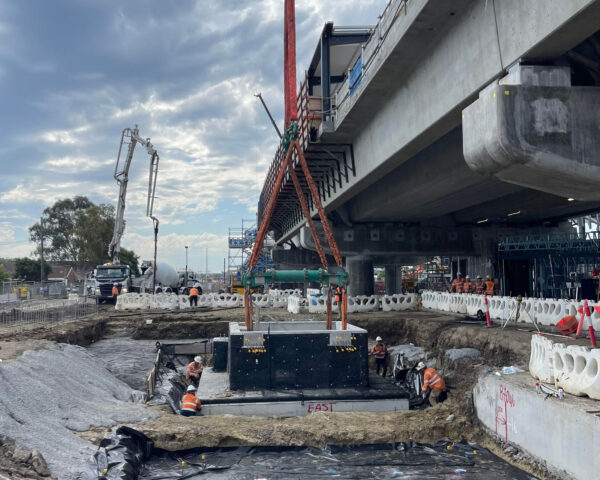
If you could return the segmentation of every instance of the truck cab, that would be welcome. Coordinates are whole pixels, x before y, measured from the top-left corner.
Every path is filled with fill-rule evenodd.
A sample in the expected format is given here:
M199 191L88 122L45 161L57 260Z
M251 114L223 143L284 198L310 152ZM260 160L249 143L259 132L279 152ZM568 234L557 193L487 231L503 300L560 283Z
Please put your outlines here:
M112 294L112 288L115 282L119 290L119 294L131 292L131 272L129 266L123 265L106 264L97 266L94 270L93 276L95 283L95 297L98 304L104 301L114 302Z

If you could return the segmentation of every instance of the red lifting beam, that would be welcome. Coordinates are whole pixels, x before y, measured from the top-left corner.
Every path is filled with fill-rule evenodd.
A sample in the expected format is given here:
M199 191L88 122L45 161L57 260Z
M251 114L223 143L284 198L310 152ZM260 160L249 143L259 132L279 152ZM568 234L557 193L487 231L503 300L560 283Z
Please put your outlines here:
M295 0L285 0L284 23L284 87L285 117L284 130L294 121L298 120L297 107L296 84L296 43L295 20Z

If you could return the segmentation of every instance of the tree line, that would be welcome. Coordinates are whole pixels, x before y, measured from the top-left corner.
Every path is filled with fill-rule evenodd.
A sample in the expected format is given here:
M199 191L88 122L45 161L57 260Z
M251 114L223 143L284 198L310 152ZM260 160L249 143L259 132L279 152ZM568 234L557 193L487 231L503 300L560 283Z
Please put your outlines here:
M76 197L58 200L50 207L44 209L41 219L29 228L30 239L36 246L36 260L25 258L16 259L15 270L15 278L31 281L40 280L42 249L42 243L44 262L55 262L87 270L109 261L108 248L113 234L115 218L115 210L112 205L102 204L96 205L85 196L74 196ZM131 250L121 248L119 258L121 264L128 265L135 275L139 275L139 257ZM8 276L0 262L0 282ZM50 272L50 266L44 266L44 279Z

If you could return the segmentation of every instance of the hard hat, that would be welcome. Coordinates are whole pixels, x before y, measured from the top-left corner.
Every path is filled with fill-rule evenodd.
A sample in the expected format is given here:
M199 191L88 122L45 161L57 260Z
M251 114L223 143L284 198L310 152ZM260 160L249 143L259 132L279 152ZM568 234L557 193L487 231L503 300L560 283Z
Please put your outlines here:
M189 385L187 388L187 392L193 392L197 390L195 386L193 385Z
M482 278L479 274L477 277L477 279L481 279Z
M490 280L490 275L486 275L486 279Z
M113 283L113 286L118 286L118 283L114 282L116 283Z
M202 363L202 357L198 356L197 355L194 359L194 361L198 363Z
M382 341L382 337L378 336L376 337L376 341Z
M470 276L468 275L467 274L465 278L467 279L470 279Z
M427 366L424 364L425 363L421 361L417 364L416 369L420 371L421 370L425 368Z
M461 272L457 272L457 276L462 276L462 273Z
M194 285L194 287L199 287L200 285L200 284L196 282Z

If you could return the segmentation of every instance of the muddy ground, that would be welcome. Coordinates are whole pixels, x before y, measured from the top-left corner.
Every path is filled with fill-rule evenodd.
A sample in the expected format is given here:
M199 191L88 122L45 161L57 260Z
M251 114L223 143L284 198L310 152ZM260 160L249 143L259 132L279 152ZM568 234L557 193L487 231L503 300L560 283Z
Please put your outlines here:
M480 324L461 324L462 317L426 312L388 312L351 314L350 322L369 331L370 337L381 335L388 345L413 343L424 348L435 358L452 390L447 402L430 409L392 413L318 413L305 417L283 419L255 417L219 416L189 418L173 415L168 407L153 407L162 413L161 417L131 426L150 436L158 448L176 450L205 447L262 445L321 446L328 444L351 444L413 441L427 443L445 440L453 442L470 441L485 446L504 459L541 478L551 478L542 467L514 448L497 444L479 428L474 419L471 392L479 373L490 368L516 364L526 366L529 359L531 331L512 327L503 330L497 327L488 329ZM242 309L231 310L169 314L150 312L126 314L108 310L82 321L53 325L41 325L19 329L0 329L0 357L5 361L18 357L24 350L41 348L49 342L71 343L86 346L102 338L125 337L136 339L170 339L210 338L227 334L228 322L243 320ZM0 456L0 475L7 471L14 472L14 478L39 478L40 474L31 469L31 476L16 476L17 472L28 467L9 456ZM444 354L448 348L476 347L483 355L477 359L462 359L451 363ZM108 434L107 429L101 428L85 432L80 435L95 443ZM263 310L266 318L277 319L290 318L285 310ZM304 314L294 319L322 319L317 315Z

